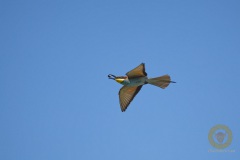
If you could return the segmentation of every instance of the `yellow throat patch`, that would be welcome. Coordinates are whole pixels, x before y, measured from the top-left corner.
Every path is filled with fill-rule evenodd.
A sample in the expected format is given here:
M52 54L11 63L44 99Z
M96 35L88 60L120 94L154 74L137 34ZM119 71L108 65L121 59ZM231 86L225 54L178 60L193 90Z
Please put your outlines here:
M121 83L125 80L124 79L118 78L114 80L117 81L115 82Z

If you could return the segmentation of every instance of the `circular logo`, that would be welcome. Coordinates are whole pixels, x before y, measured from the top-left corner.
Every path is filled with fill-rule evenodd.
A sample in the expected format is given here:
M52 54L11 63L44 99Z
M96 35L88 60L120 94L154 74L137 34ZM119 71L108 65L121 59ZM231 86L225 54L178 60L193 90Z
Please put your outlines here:
M223 125L217 125L213 127L212 127L210 131L209 130L208 139L209 141L212 146L216 148L221 149L228 147L231 144L232 140L232 133L231 131L227 126Z

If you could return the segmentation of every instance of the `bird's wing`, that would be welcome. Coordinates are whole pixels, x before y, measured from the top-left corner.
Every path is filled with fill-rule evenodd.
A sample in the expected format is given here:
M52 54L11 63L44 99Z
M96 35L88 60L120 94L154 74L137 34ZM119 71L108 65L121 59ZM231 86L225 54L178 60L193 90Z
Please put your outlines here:
M135 97L142 87L142 85L140 86L133 86L135 87L124 86L120 89L119 94L119 102L120 100L121 111L124 112L127 108L129 104L130 104L134 97Z
M146 64L142 63L140 65L128 72L125 74L129 77L127 78L132 78L143 77L147 76L147 73L145 71L145 65Z

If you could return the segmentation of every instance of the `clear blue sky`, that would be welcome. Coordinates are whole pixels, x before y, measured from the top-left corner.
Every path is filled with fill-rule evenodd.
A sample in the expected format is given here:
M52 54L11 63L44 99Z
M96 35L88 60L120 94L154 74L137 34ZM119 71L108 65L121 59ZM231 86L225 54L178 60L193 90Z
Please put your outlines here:
M240 123L239 119L240 109L239 95L240 81L240 2L236 0L212 0L186 1L168 0L139 1L135 0L69 1L54 1L44 0L40 1L24 0L20 1L2 0L0 4L0 154L0 160L135 160L173 160L180 159L191 160L214 159L223 160L227 159L232 160L240 158ZM108 74L122 75L143 62L146 66L146 71L151 78L165 74L169 74L176 83L163 90L154 86L148 85L144 86L124 114L120 111L118 92L121 86L107 78ZM214 149L208 141L209 130L216 124L225 124L232 130L233 136L232 144L226 149L235 151L235 153L209 153L208 149Z

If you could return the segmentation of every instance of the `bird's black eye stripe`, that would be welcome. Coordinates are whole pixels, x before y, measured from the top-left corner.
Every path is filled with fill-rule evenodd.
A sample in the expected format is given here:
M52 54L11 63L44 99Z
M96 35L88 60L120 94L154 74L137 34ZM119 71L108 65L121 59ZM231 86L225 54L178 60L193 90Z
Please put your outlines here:
M120 76L116 78L120 78L125 79L127 77L123 76Z

